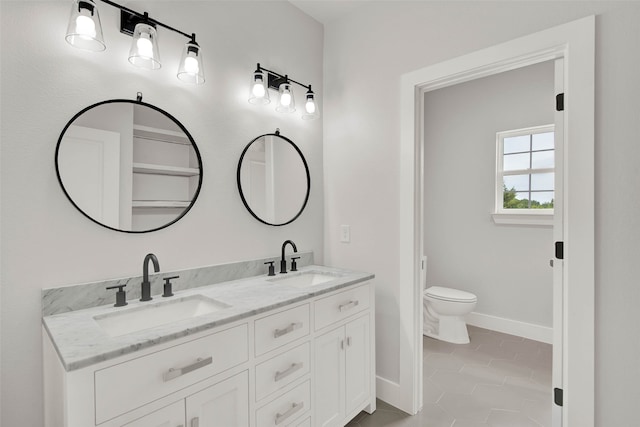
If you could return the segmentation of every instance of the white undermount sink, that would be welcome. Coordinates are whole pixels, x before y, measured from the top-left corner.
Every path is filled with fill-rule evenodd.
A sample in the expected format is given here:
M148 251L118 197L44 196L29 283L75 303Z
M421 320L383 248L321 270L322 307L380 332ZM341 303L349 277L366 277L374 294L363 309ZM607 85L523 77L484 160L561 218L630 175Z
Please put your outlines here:
M114 337L163 325L215 312L230 307L226 304L201 295L194 295L188 297L141 305L134 308L94 316L94 319L98 324L109 336Z
M332 273L315 271L304 271L306 272L294 273L288 273L286 276L268 280L270 282L289 286L302 288L314 286L343 277L341 275Z

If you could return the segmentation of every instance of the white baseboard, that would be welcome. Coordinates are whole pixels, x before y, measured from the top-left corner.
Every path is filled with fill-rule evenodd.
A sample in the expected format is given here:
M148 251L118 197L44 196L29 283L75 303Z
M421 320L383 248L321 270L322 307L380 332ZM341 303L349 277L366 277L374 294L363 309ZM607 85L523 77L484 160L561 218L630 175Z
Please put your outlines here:
M401 407L402 402L399 401L400 396L402 396L400 384L379 376L376 376L376 394L379 399L397 408Z
M474 326L521 337L550 344L553 342L553 328L499 317L475 312L466 315L467 324Z

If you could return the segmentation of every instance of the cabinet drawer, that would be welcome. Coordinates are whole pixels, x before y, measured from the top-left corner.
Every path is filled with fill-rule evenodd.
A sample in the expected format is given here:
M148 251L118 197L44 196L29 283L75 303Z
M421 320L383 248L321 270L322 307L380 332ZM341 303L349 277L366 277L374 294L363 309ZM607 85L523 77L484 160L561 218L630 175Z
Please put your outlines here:
M296 427L311 427L311 419L310 417L300 422L302 423L296 424Z
M257 427L277 427L290 425L304 414L308 412L310 408L310 382L307 381L302 384L289 391L256 411L256 423Z
M258 401L295 380L309 373L310 369L310 345L308 342L304 344L264 362L256 366L256 400Z
M315 301L315 329L318 330L332 323L336 322L368 308L370 303L370 285L366 285L344 291L340 293Z
M95 372L96 423L98 424L209 377L248 360L248 328L245 324L151 354L100 370Z
M255 351L256 355L261 355L278 347L309 334L309 304L301 306L278 313L259 319L255 321Z

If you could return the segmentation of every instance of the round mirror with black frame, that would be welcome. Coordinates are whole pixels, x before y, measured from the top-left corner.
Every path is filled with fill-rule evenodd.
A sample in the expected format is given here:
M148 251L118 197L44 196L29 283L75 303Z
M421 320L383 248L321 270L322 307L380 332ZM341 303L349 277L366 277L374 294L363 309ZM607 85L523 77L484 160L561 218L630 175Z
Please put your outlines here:
M280 226L288 224L294 221L300 216L307 204L310 192L310 175L308 166L305 158L298 146L291 140L283 136L277 129L275 133L261 135L252 140L244 149L240 157L237 170L237 182L239 193L243 203L252 216L262 223L273 226Z
M117 99L103 101L87 107L75 115L62 130L56 147L55 160L57 176L63 191L74 206L88 218L100 225L113 230L130 233L144 233L162 229L178 221L191 209L200 191L203 178L202 160L194 139L183 125L173 116L160 108L142 101L139 93L137 100Z

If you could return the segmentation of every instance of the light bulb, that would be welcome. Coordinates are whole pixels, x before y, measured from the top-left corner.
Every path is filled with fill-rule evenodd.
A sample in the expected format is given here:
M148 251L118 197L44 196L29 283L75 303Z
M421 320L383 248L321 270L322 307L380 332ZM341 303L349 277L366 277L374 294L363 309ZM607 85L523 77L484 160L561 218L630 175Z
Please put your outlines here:
M81 38L88 39L92 39L96 37L96 29L94 21L90 17L83 15L79 15L76 19L76 31Z
M281 95L280 102L282 106L288 107L291 103L291 94L288 92L283 92Z
M185 72L192 74L198 74L199 70L199 66L198 61L194 56L189 56L185 58L184 62L184 66Z
M140 56L148 58L153 58L153 45L150 39L149 34L142 32L137 42L137 46Z
M263 98L265 95L265 88L262 82L257 82L253 85L252 92L253 96L257 98Z
M307 99L307 101L305 105L305 109L307 113L311 114L315 113L316 109L316 107L315 103L313 99Z

